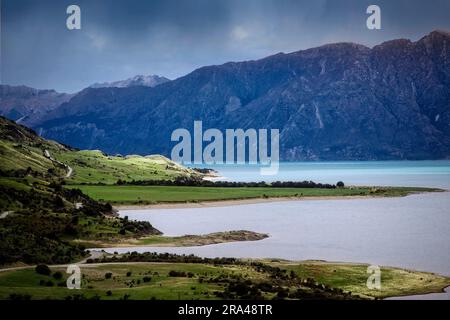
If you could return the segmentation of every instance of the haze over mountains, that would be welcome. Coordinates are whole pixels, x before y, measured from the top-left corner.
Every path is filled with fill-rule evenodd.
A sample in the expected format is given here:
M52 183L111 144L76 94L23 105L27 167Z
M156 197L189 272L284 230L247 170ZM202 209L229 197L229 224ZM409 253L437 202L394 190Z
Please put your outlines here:
M415 42L403 39L388 41L372 48L352 43L337 43L287 54L281 53L257 61L231 62L223 65L203 67L183 77L151 87L138 86L95 88L86 88L30 125L45 137L84 149L101 149L108 153L169 155L174 142L170 142L172 130L179 128L193 129L193 120L202 120L204 128L280 129L281 160L370 160L393 159L437 159L450 157L450 32L435 31ZM3 113L5 101L3 97L0 106Z

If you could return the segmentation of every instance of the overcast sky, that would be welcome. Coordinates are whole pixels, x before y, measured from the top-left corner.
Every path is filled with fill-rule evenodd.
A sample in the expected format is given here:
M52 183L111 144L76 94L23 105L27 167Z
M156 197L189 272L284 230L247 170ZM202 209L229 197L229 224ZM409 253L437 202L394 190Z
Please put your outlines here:
M49 88L64 92L75 92L93 83L125 79L138 74L157 74L173 79L186 74L201 66L236 61L256 59L280 52L291 52L333 42L350 41L372 46L386 40L401 38L416 40L435 29L450 30L450 0L388 0L384 1L362 0L141 0L2 0L1 42L2 46L1 75L2 83L16 85L22 84L37 88ZM382 30L368 30L366 26L366 8L371 4L377 4L381 7L382 19ZM66 7L74 3L81 7L82 29L70 31L66 28Z

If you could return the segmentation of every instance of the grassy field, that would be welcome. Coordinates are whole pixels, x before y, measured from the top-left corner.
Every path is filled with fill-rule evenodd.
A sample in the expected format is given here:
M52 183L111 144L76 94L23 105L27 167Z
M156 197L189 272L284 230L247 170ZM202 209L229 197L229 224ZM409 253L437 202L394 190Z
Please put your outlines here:
M102 299L120 299L127 295L132 299L148 300L152 298L165 299L214 299L213 291L220 289L219 285L199 283L198 278L187 278L171 277L167 274L173 270L205 275L216 275L224 268L195 264L179 264L151 263L153 264L82 266L83 277L81 290L70 290L66 288L65 282L67 278L65 272L67 268L52 268L52 271L59 271L64 274L64 278L58 281L49 276L39 275L32 269L20 270L12 272L0 272L0 299L7 299L11 293L31 295L33 299L61 299L76 294L81 294L88 298L98 295ZM42 281L51 281L55 284L50 287L38 284ZM105 279L105 273L112 273L111 279ZM152 281L144 282L144 277L150 277ZM57 283L63 283L65 287L59 287ZM110 289L112 293L109 297L107 293ZM130 276L126 276L128 272L132 272Z
M50 169L53 175L58 176L63 176L66 172L65 168L59 166L46 157L44 155L44 149L57 149L60 147L56 143L48 142L36 137L36 141L32 143L16 143L0 139L0 170L4 171L17 170L26 170L30 167L34 172L38 172L42 174L48 174Z
M128 156L109 156L98 150L80 151L40 137L30 130L0 116L0 171L6 173L11 177L15 177L33 174L49 179L65 179L67 183L100 183L111 184L116 183L119 179L124 181L141 180L172 180L178 177L200 176L195 171L179 165L167 158L159 155L145 156L132 155ZM69 167L73 169L71 176L66 177L69 171Z
M171 180L181 176L193 176L198 175L192 170L181 166L167 158L162 156L128 156L124 157L120 156L109 156L96 149L91 151L77 151L73 152L55 151L54 156L56 159L73 168L73 175L65 181L70 184L85 183L99 183L112 184L116 183L119 179L124 181L141 180Z
M357 293L362 296L382 298L394 296L412 295L437 292L450 284L450 279L432 273L412 271L398 268L381 267L381 290L371 290L367 288L366 283L368 277L367 270L368 265L364 264L331 263L319 261L305 261L300 264L286 261L282 262L271 262L270 265L277 266L290 272L291 270L303 278L312 278L319 282L332 287L340 288L346 291Z
M131 263L129 264L108 264L80 265L83 275L82 286L81 290L68 290L65 285L66 278L65 267L52 267L52 272L59 271L63 273L63 279L56 280L51 276L39 275L32 269L0 272L0 299L8 299L11 294L28 294L33 299L64 299L68 296L82 295L86 298L115 299L127 298L140 300L157 299L218 299L214 292L224 290L225 283L218 281L206 281L213 278L239 277L255 282L272 282L269 275L248 266L236 265L220 265L177 263ZM438 292L444 287L450 285L450 279L427 273L405 271L401 269L382 268L382 287L380 291L367 289L366 284L367 276L366 265L359 265L316 262L272 262L268 263L275 265L288 272L292 270L302 279L313 277L317 282L358 295L372 298L376 297L381 298L393 296L431 292ZM169 271L191 273L190 277L177 277L169 276ZM263 296L268 299L274 298L275 293L264 292ZM292 292L297 288L287 285L286 289ZM108 273L112 274L109 280L104 276Z
M396 187L388 188L372 188L366 187L344 188L329 189L309 188L292 188L250 187L229 188L225 187L198 187L176 186L132 186L128 185L124 186L110 185L74 185L68 187L75 188L79 188L84 193L97 200L109 202L118 205L172 203L211 201L264 198L289 197L328 197L361 196L403 196L417 192L437 191L436 189Z

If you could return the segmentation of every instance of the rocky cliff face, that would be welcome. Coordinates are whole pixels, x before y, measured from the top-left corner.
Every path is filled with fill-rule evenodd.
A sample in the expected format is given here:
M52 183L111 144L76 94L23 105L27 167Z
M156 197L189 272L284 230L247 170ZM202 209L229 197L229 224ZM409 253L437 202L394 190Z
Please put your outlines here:
M177 128L192 129L194 120L202 120L204 128L276 128L280 129L281 157L286 160L436 159L449 157L450 153L450 33L442 31L435 31L416 42L405 40L393 40L371 48L351 43L339 43L287 54L282 53L259 60L204 67L176 80L151 88L142 87L86 89L46 116L46 120L33 126L45 136L84 149L99 148L111 153L169 154L173 145L170 141L171 131Z

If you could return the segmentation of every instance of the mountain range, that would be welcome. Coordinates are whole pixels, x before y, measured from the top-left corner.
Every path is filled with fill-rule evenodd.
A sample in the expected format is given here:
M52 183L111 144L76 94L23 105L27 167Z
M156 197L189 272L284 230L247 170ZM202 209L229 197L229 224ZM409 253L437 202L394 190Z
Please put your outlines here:
M387 41L372 48L352 43L337 43L286 54L281 53L258 60L228 63L221 65L202 67L185 76L155 86L95 87L86 88L50 110L38 119L25 124L37 130L42 136L84 149L100 149L110 153L133 154L169 154L174 143L170 141L172 130L179 128L193 129L194 120L203 120L203 128L280 129L280 155L282 160L378 160L401 159L441 159L450 157L450 33L446 31L434 31L415 42L405 39ZM2 97L0 109L4 109L5 101Z

